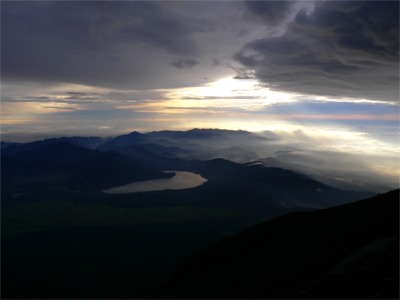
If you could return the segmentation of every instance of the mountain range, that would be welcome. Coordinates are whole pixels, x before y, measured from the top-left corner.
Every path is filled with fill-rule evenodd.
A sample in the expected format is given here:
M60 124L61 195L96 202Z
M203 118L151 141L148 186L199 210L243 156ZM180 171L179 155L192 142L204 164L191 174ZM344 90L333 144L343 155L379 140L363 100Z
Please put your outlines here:
M285 169L274 167L261 163L237 163L221 158L206 160L185 160L178 157L180 153L190 152L177 146L166 146L167 142L178 137L189 143L199 140L217 139L220 144L236 136L259 140L260 138L250 133L239 131L192 130L187 132L154 132L146 135L135 132L109 140L97 146L97 149L91 149L94 142L98 143L99 139L91 137L86 139L77 137L53 139L23 144L15 144L3 147L1 156L2 162L2 190L3 202L14 201L13 194L31 195L53 193L57 190L65 192L90 192L99 198L107 198L101 191L117 186L125 185L137 181L166 178L174 176L163 172L167 170L187 171L199 174L208 180L204 185L195 189L177 191L172 198L165 193L160 198L167 202L184 203L190 198L190 205L205 205L217 207L228 207L260 215L266 214L271 216L295 209L312 209L328 207L360 199L372 194L367 192L342 190L319 182L306 175ZM113 206L120 202L124 205L135 205L135 200L128 204L121 196L121 201L113 200ZM158 142L162 138L164 145L149 143L156 138ZM146 199L146 194L136 197ZM235 149L239 154L241 149Z
M389 231L385 221L393 223L389 211L397 211L393 201L368 200L356 202L376 194L364 189L345 189L322 182L317 177L290 168L298 163L286 163L283 169L277 162L288 156L298 155L290 150L276 150L272 156L262 157L256 151L272 138L243 131L193 129L187 132L162 131L143 134L136 132L112 138L88 137L64 137L26 143L1 143L2 276L2 298L111 298L130 299L134 298L239 297L320 297L325 286L333 297L345 295L334 291L334 284L342 284L333 271L332 276L328 269L347 264L347 260L371 248L384 251L367 268L377 268L378 273L369 279L379 281L379 287L369 289L383 297L390 295L377 278L382 275L392 284L384 270L389 270L386 258L393 254L393 238L398 232ZM103 191L138 182L168 181L175 175L174 170L194 173L208 180L197 187L178 190L171 189L132 193L112 194ZM307 267L300 261L311 261L309 273L302 273ZM275 287L264 290L264 277ZM211 275L214 271L227 280L218 281ZM354 288L349 296L364 295ZM394 198L394 192L376 199ZM351 283L356 275L349 274ZM287 283L291 288L281 288ZM272 273L265 272L271 266ZM377 267L382 262L382 271Z
M151 162L154 158L190 160L208 160L220 158L242 164L252 162L263 162L265 166L287 169L305 174L322 183L342 189L378 193L393 189L398 187L398 179L390 176L383 176L377 173L366 164L365 160L359 158L356 153L347 153L340 151L315 149L305 146L308 144L307 140L300 144L285 143L284 137L268 132L255 133L239 130L201 129L193 129L186 131L157 131L145 133L133 132L115 137L104 138L98 137L81 137L77 136L53 138L29 143L19 143L1 142L1 153L6 154L13 154L30 150L34 150L46 144L67 143L80 147L104 152L111 151L135 157L140 160L144 159ZM374 160L373 156L366 159Z

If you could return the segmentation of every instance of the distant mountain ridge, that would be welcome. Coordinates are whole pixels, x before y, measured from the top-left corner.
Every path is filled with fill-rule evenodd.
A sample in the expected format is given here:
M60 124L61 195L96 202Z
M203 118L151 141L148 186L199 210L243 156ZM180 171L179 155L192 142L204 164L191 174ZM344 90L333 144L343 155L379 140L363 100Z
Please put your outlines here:
M37 193L39 187L42 194L53 190L88 191L99 193L104 190L138 181L167 178L174 176L162 172L168 170L187 171L201 175L208 180L204 185L194 189L176 192L175 196L160 192L156 199L168 203L192 203L197 205L230 208L254 215L273 217L292 210L313 209L328 207L360 199L368 194L342 190L320 183L305 175L288 170L235 163L221 158L209 160L184 160L166 154L166 151L179 151L175 148L151 144L131 145L117 148L120 150L103 151L79 147L57 139L50 142L38 142L17 146L9 151L2 152L2 195L4 204L13 201L12 194ZM135 133L118 138L127 140L142 138L142 134ZM129 200L120 203L128 206L135 202ZM115 205L119 202L114 200Z
M195 128L187 131L174 131L170 130L141 133L135 131L112 138L88 137L64 137L48 139L29 143L1 143L1 154L10 155L20 152L32 151L48 144L68 143L80 147L103 152L114 152L129 156L135 160L150 164L158 163L161 168L174 166L173 160L182 160L186 161L197 160L205 161L220 158L239 163L262 163L263 167L273 167L291 170L305 174L325 184L342 189L366 192L380 192L399 187L390 177L380 178L373 170L366 172L362 171L362 166L349 162L348 167L336 164L335 160L341 161L341 153L329 152L321 154L317 151L298 151L292 147L281 146L276 137L240 130L204 129Z
M253 137L261 138L250 132L242 130L234 130L212 129L201 129L196 128L186 131L154 131L147 134L151 136L163 137L167 137L177 139L203 139L208 138L229 137L233 138L242 137Z
M146 162L115 152L104 152L80 147L57 139L55 140L25 144L1 153L2 187L2 192L7 193L14 190L30 191L39 188L53 188L66 187L78 190L84 189L99 190L106 187L110 188L117 184L126 184L134 181L158 178L167 178L171 176L163 173L159 166L146 165ZM5 202L7 197L2 197Z
M139 143L146 141L146 135L135 131L128 134L118 136L108 141L103 144L99 145L99 149L104 151L117 149L117 148L129 146L138 144Z
M9 154L13 153L29 151L37 149L45 145L50 145L64 143L68 143L77 146L90 149L94 149L96 148L107 140L103 138L97 137L81 137L76 136L72 137L63 137L40 140L28 143L15 143L1 142L1 154Z
M140 133L136 131L118 136L114 138L86 137L64 137L47 139L28 143L10 143L2 142L1 147L3 153L12 153L33 150L45 144L52 144L66 142L78 146L91 149L98 149L102 151L119 151L128 154L127 147L135 146L135 152L140 148L145 148L154 154L161 155L168 154L166 156L187 159L192 159L199 158L203 159L222 158L231 159L240 162L255 159L259 157L257 154L245 148L246 142L240 142L242 139L256 141L261 141L266 139L251 132L240 130L204 129L199 129L195 128L187 131L173 131L169 130L161 131L155 131L147 133ZM229 151L235 153L229 158ZM244 158L240 157L243 152ZM243 144L241 148L239 144Z

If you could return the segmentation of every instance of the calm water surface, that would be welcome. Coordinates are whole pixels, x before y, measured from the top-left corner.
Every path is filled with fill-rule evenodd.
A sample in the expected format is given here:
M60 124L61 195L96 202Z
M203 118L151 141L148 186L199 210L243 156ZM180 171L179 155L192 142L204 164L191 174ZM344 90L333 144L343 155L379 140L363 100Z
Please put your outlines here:
M102 192L115 194L120 193L132 193L139 192L158 191L170 189L171 190L176 190L192 188L199 186L208 181L198 174L193 173L184 171L165 171L165 173L175 173L175 176L167 179L157 179L153 180L136 182L126 185L118 187L111 188Z

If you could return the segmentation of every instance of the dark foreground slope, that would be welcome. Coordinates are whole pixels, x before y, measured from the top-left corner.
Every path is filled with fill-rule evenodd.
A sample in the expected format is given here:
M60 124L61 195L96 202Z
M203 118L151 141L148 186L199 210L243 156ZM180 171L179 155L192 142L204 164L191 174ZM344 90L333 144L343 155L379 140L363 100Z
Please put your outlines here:
M159 298L342 298L399 298L399 230L398 226L399 214L399 189L363 201L318 211L294 213L260 224L224 240L187 259L183 262L172 280L165 283L155 296Z

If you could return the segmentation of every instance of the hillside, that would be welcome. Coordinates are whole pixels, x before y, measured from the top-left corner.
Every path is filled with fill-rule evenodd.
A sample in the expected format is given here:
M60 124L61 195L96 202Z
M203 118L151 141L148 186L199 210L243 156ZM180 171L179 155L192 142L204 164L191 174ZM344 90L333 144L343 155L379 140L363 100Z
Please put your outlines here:
M19 143L1 142L1 154L9 156L23 158L35 153L45 146L57 146L57 144L71 144L78 147L103 152L115 152L130 157L143 164L154 165L163 169L173 168L182 161L224 159L241 164L246 163L262 163L265 167L281 168L304 174L321 183L344 190L348 190L365 192L371 195L384 192L398 188L398 177L386 174L378 173L364 160L360 160L359 154L351 152L345 153L340 151L316 149L312 148L303 149L296 144L286 144L282 138L267 132L255 133L239 130L203 129L194 129L186 131L158 131L143 133L135 131L130 133L108 138L78 136L53 138L27 143ZM372 162L377 158L369 157L368 161ZM46 157L45 153L38 156Z
M168 158L146 151L139 151L133 154L110 151L102 151L84 148L64 142L34 143L24 145L22 150L15 146L15 152L1 153L2 187L2 206L16 202L14 195L18 195L18 201L32 201L24 198L44 199L53 198L55 191L62 192L62 198L77 198L69 193L90 193L80 197L82 201L107 202L112 205L133 207L139 205L153 206L155 202L166 204L194 205L235 209L241 212L259 216L264 220L269 217L274 217L295 210L325 208L361 199L371 194L342 190L320 183L305 175L284 169L236 163L222 159L203 161L196 160L188 161L175 158ZM199 174L208 180L206 184L195 189L182 190L171 193L164 192L147 194L123 195L119 197L103 195L103 190L139 181L171 177L171 174L162 173L166 170L188 171Z
M155 298L163 298L279 298L374 298L379 299L388 298L399 299L399 230L398 226L399 214L399 189L354 203L318 211L293 213L255 226L226 239L186 259L179 267L174 277L160 288Z
M159 155L132 145L124 148L136 150L126 154L121 151L104 151L82 147L59 139L49 142L45 141L11 146L1 154L2 256L2 298L46 298L50 299L89 298L131 299L136 298L150 298L161 283L171 277L178 264L185 258L227 237L260 222L295 211L306 211L334 206L364 198L364 193L342 190L317 182L306 175L279 168L267 167L261 164L241 164L219 158L205 161L197 160L185 160ZM196 188L121 194L107 194L103 190L138 181L167 178L173 175L165 170L187 171L200 175L208 181Z

